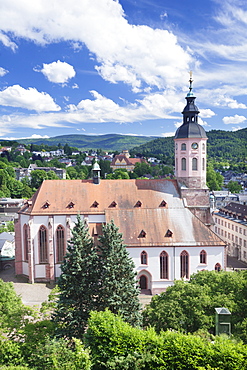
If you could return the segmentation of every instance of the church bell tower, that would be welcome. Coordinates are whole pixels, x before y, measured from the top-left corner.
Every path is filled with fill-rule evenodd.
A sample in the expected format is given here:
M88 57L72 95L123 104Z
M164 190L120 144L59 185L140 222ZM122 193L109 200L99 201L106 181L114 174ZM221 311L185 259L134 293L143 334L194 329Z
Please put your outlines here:
M192 213L198 217L205 225L210 226L214 223L213 222L210 211L209 194L209 190L206 184L206 149L207 137L204 128L198 124L198 117L199 111L195 103L195 97L192 91L192 74L190 71L189 91L186 97L187 103L182 113L183 115L183 124L177 129L174 140L175 144L175 172L182 198L186 207L190 209Z
M195 103L195 97L192 91L192 74L190 71L189 91L186 97L187 103L182 113L183 115L183 123L177 130L175 136L175 172L177 180L182 184L188 188L207 189L206 182L206 145L207 137L204 128L198 124L198 117L199 111Z

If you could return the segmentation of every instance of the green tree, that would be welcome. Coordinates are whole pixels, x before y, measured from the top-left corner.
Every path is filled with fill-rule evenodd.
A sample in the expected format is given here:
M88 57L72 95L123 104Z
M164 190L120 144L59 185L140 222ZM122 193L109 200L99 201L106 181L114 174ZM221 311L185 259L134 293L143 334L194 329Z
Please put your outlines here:
M126 321L133 325L139 325L141 322L139 295L139 289L135 278L134 263L129 254L123 242L122 235L118 232L118 228L114 224L112 220L110 223L103 226L103 234L99 238L99 254L101 273L101 283L100 294L102 302L101 303L101 309L109 308L114 313L119 313L123 318Z
M10 336L15 334L24 324L27 320L28 315L32 313L31 309L23 305L20 297L16 293L14 289L13 284L9 282L4 282L0 278L0 332L7 334Z
M66 172L69 177L69 179L76 179L78 178L78 174L77 170L73 167L67 167L66 170Z
M231 181L233 180L229 181L228 185L227 186L228 190L232 193L238 193L242 190L242 186L236 181Z
M207 167L207 173L206 177L207 185L211 191L214 190L221 190L223 183L223 176L218 173L219 172L214 171L213 165L210 162Z
M47 179L47 175L46 171L42 170L33 170L35 171L31 171L31 186L34 188L38 189L41 184L42 184L43 180Z
M77 220L72 231L72 237L68 244L67 253L61 266L61 274L58 283L60 293L56 309L54 315L54 319L58 326L58 335L70 338L74 337L81 338L85 330L90 311L100 309L99 294L98 292L99 288L98 257L96 248L93 244L92 238L88 235L88 228L78 215Z
M139 162L135 164L135 168L134 168L133 172L139 177L143 176L147 174L151 174L152 170L150 165L149 164L144 162L143 163L139 163Z
M113 173L107 174L106 179L128 179L130 178L128 173L126 169L115 169Z
M59 178L53 170L51 170L47 172L47 179L53 180L58 179L59 179Z
M158 332L169 329L181 330L185 332L195 332L201 329L214 333L215 323L215 307L227 307L232 314L232 329L234 334L245 340L245 327L240 325L246 317L247 303L247 271L233 272L229 272L223 271L219 272L211 271L202 271L192 275L189 282L177 281L163 293L158 296L154 296L150 304L147 305L143 313L144 319L144 324L153 326Z

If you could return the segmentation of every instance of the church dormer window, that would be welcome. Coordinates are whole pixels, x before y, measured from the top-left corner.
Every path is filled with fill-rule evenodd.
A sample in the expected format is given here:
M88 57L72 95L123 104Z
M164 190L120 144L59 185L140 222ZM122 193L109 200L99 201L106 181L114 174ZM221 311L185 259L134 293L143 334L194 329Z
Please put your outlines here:
M113 202L108 206L111 208L115 208L117 204L115 201L111 201Z
M173 233L170 229L168 229L165 235L165 237L172 237Z
M44 209L45 209L49 208L50 204L47 200L42 207Z
M146 232L143 230L142 229L138 237L139 238L145 238L146 236Z
M97 201L94 201L94 202L91 207L93 208L97 208L99 204Z
M186 171L186 158L182 158L181 161L181 166L182 170Z
M135 205L135 207L138 207L136 208L141 207L142 203L141 201L137 201Z
M162 207L166 207L167 204L163 199L159 206Z
M74 207L75 204L71 201L68 205L67 207L70 209Z
M186 145L187 144L183 143L181 145L181 150L186 150Z

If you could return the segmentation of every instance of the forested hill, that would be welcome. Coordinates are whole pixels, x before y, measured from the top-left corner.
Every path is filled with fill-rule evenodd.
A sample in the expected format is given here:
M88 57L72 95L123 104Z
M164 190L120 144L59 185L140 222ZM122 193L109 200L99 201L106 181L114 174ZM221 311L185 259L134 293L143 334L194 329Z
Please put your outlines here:
M233 131L214 130L207 132L208 140L207 144L208 150L208 157L217 160L221 160L225 161L229 160L232 162L242 162L247 160L247 128L232 132ZM134 148L130 151L132 155L140 155L157 157L166 161L169 158L174 158L174 137L168 137L166 138L159 138L151 141L143 145Z
M75 135L63 135L50 138L42 139L22 139L17 141L24 144L35 144L39 145L44 144L50 146L54 146L60 145L64 146L66 144L72 147L78 148L80 150L87 150L91 149L95 150L100 149L107 151L121 151L125 149L128 150L136 146L144 144L144 145L151 140L153 140L153 137L143 136L135 136L115 134L97 135L84 135L79 134Z

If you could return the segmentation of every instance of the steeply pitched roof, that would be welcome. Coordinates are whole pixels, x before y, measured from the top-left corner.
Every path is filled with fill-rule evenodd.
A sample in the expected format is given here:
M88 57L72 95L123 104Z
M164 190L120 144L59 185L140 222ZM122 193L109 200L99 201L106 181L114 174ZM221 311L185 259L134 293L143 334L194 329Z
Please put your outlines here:
M106 209L112 208L112 203L116 202L115 209L133 209L138 201L142 202L141 208L158 208L164 199L168 207L183 207L182 200L180 199L178 187L176 180L153 180L138 179L134 180L101 180L100 184L95 184L91 181L85 180L47 180L43 181L42 185L34 195L29 206L26 204L19 212L35 215L40 214L76 214L80 212L91 214L92 213L104 213ZM74 206L69 208L72 201Z
M141 246L145 247L156 246L182 246L186 247L191 246L208 246L225 245L225 243L186 208L169 208L143 209L139 208L132 210L106 210L106 221L109 222L113 219L115 224L119 227L119 230L123 235L124 240L128 247ZM145 237L139 237L142 230L146 231ZM172 237L166 236L169 235L168 230L172 233Z
M153 180L138 179L134 180L103 180L97 185L91 181L81 180L45 180L32 199L31 204L23 207L19 213L34 215L70 215L80 213L85 215L96 214L104 214L107 222L113 220L123 234L124 240L129 247L134 246L205 246L226 245L221 239L207 227L185 207L181 198L176 180Z

